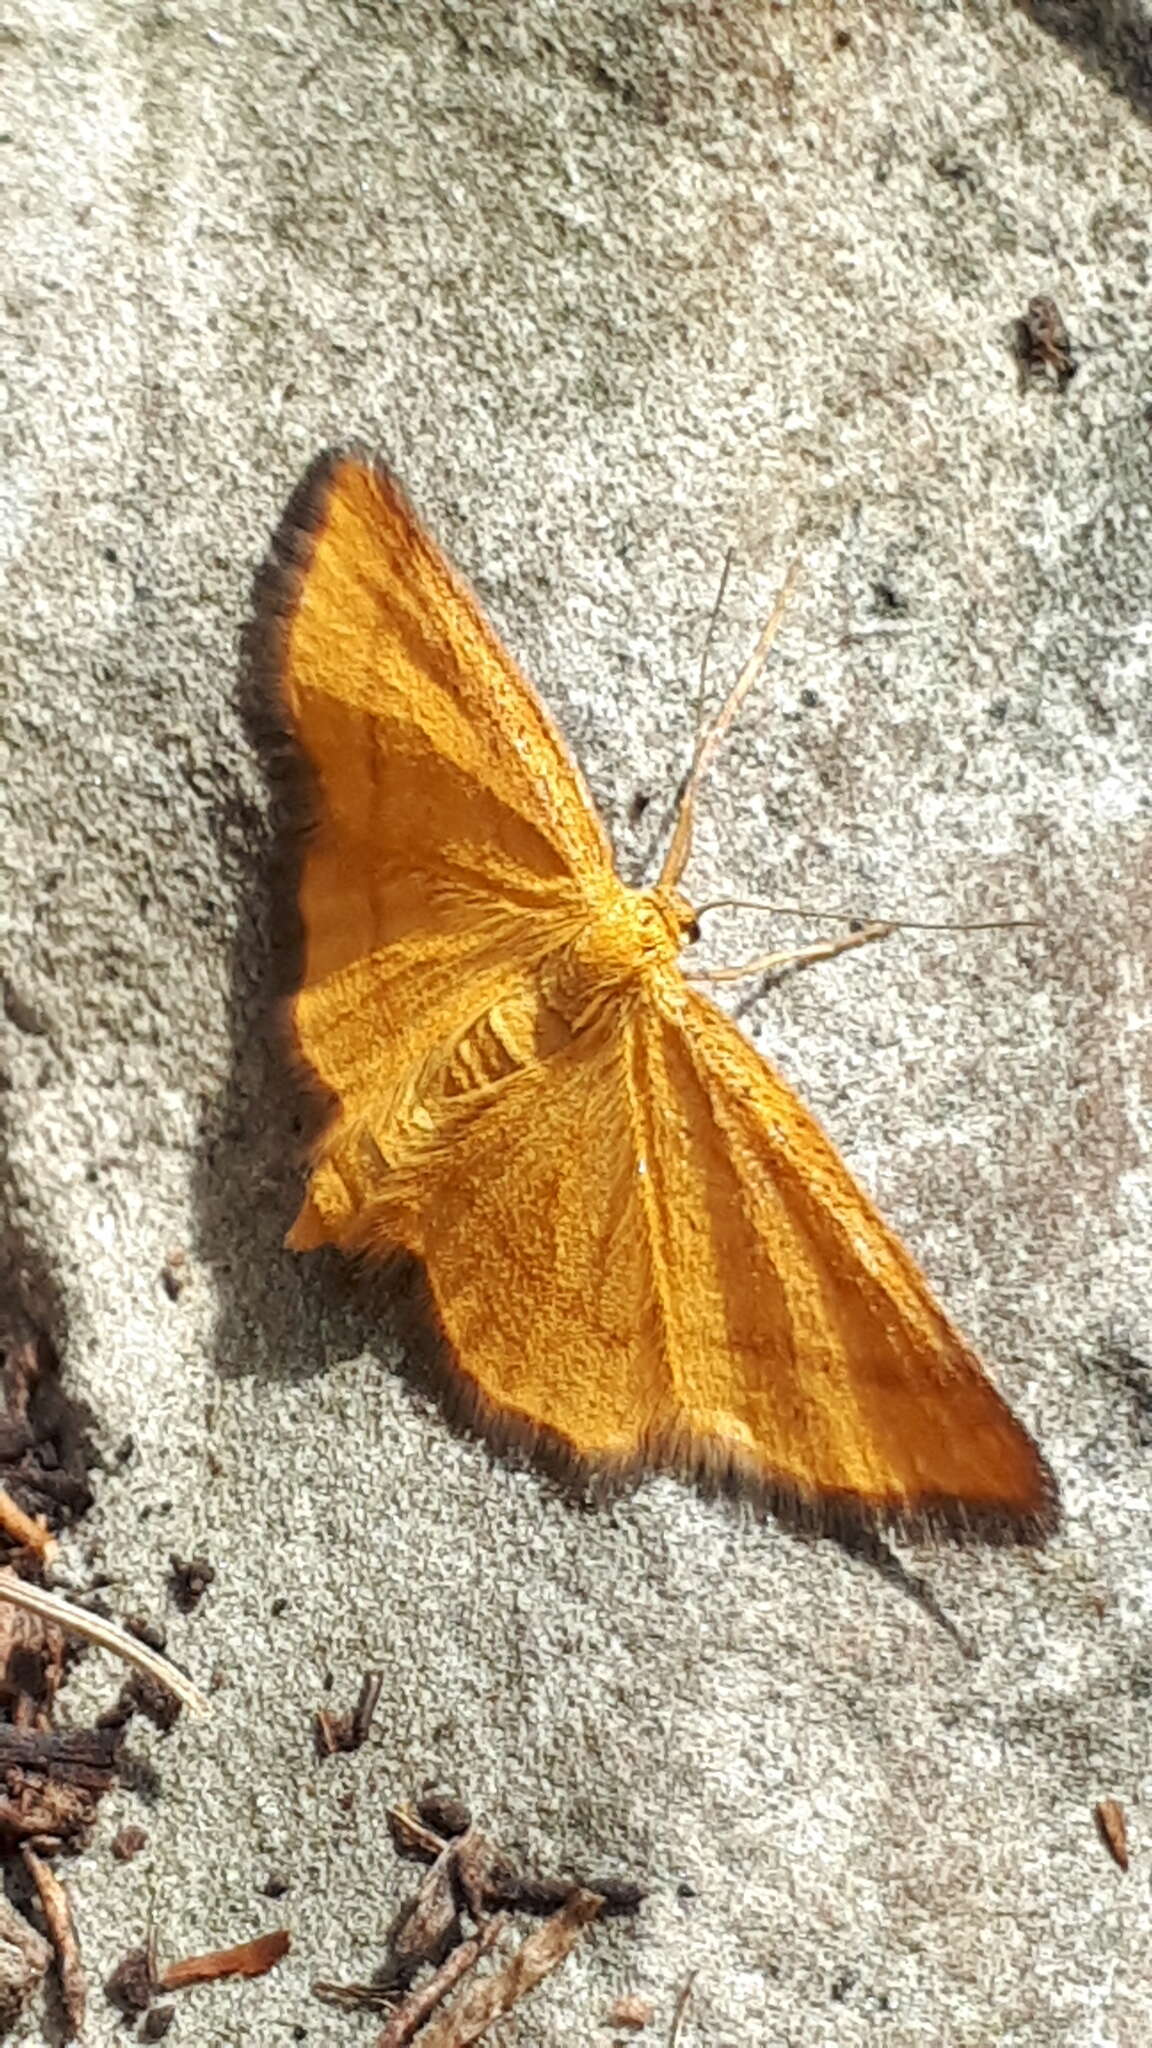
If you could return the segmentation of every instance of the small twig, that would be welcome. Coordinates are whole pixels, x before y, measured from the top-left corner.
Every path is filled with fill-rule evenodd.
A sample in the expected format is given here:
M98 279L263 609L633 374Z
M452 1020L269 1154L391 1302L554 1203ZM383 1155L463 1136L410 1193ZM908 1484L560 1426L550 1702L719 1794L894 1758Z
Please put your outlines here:
M276 1930L234 1947L197 1956L169 1966L158 1974L155 1981L157 1991L168 1992L232 1977L252 1978L265 1974L287 1953L291 1945L291 1938L287 1930Z
M354 2011L366 2010L377 2011L394 2009L397 1998L396 1986L388 1984L338 1984L333 1981L316 1979L311 1982L311 1994L320 2001L343 2010Z
M352 1715L351 1730L356 1748L362 1746L367 1740L379 1700L383 1683L383 1672L369 1671L364 1674L357 1704Z
M32 1848L25 1844L22 1848L22 1859L36 1889L50 1938L55 1951L65 2017L70 2038L75 2038L82 2030L86 2008L86 1982L69 1898L65 1887L52 1869Z
M603 1902L597 1894L576 1888L564 1907L528 1937L503 1968L470 1989L450 2011L433 2020L424 2035L420 2048L471 2048L493 2022L506 2014L562 1962L576 1944L584 1928L599 1915Z
M611 1878L531 1878L498 1868L486 1880L483 1887L483 1903L489 1909L503 1909L539 1915L549 1915L561 1907L577 1888L594 1892L602 1900L601 1913L604 1918L637 1913L647 1895L642 1888L628 1881Z
M401 1807L389 1807L385 1816L398 1853L418 1856L433 1862L444 1850L446 1843L442 1837L426 1826L408 1809Z
M50 1562L58 1552L57 1542L42 1519L32 1517L25 1512L6 1489L0 1487L0 1529L18 1545L31 1551L44 1563Z
M366 1742L383 1684L383 1673L370 1670L364 1674L356 1706L351 1712L338 1713L328 1709L319 1709L315 1716L315 1745L318 1756L323 1758L340 1753L350 1753L360 1748Z
M54 1622L85 1640L110 1651L163 1685L194 1713L201 1717L209 1712L208 1701L188 1678L163 1656L147 1647L110 1620L78 1607L62 1596L8 1574L0 1573L0 1599Z
M108 1789L114 1779L124 1732L117 1728L94 1728L33 1730L0 1724L0 1774L15 1769L42 1773L47 1777L81 1785L99 1791Z
M495 1915L487 1922L477 1935L459 1944L425 1983L409 1995L391 2017L377 2038L374 2048L405 2048L435 2009L495 1943L508 1923L504 1915Z
M694 1969L686 1978L677 1999L669 2034L667 2048L676 2048L682 2025L691 1997L697 1973Z

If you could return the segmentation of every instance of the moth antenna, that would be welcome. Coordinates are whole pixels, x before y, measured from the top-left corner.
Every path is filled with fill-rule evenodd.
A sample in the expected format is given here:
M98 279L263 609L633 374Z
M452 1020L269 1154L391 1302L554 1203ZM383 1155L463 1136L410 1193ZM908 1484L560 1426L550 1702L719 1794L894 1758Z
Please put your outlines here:
M696 701L694 709L694 725L698 744L707 685L708 668L715 632L726 594L734 558L734 548L729 546L725 554L718 587L709 618L700 661ZM681 800L687 780L686 774L679 793Z
M790 567L770 615L759 636L752 653L714 719L699 736L693 758L680 795L671 841L657 882L660 888L675 889L682 876L690 854L696 794L713 758L746 699L763 674L768 654L779 630L799 575L801 564L798 556Z
M779 972L803 970L890 936L895 927L876 921L836 937L804 948L770 952L735 966L684 970L686 980L728 983Z
M907 929L962 932L1007 929L1040 928L1045 920L1036 918L998 918L986 920L958 920L928 921L900 916L865 918L857 911L771 903L758 899L726 897L710 900L694 908L696 919L720 910L749 910L767 914L799 917L815 921L844 922L852 924L885 924L890 930Z

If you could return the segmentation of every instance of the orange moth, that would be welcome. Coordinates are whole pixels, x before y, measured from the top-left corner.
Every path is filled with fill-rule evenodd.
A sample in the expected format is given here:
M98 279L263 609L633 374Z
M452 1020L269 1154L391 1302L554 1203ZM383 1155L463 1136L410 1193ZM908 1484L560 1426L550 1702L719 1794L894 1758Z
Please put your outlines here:
M297 1052L330 1107L289 1245L302 1251L328 1244L373 1259L402 1249L419 1259L456 1376L481 1423L599 1475L662 1467L724 1483L822 1523L836 1516L1027 1542L1055 1521L1055 1486L1036 1449L807 1110L728 1017L683 972L680 953L697 935L695 912L678 887L690 851L692 796L717 729L699 749L659 883L641 891L623 885L585 784L537 697L384 468L352 452L323 458L296 499L272 563L272 660L281 708L311 774L313 812L298 879L303 971L290 1013ZM725 723L761 670L780 606L730 700ZM803 963L883 934L876 925L794 957Z

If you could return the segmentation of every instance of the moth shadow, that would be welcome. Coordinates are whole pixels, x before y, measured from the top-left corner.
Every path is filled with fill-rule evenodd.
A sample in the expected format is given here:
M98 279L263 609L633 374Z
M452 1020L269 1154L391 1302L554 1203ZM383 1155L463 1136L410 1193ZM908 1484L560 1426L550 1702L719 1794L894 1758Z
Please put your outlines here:
M227 1011L230 1054L226 1087L202 1112L192 1195L195 1257L212 1273L217 1305L213 1363L221 1376L307 1380L339 1359L379 1347L388 1304L372 1289L354 1289L336 1258L321 1254L305 1261L284 1249L284 1239L303 1195L305 1158L324 1121L325 1107L294 1063L286 1023L286 1001L300 978L304 946L295 900L313 805L306 770L280 713L277 682L281 637L299 559L300 536L308 533L332 457L315 462L290 502L267 557L254 578L235 682L235 702L263 783L264 803L242 800L217 823L230 867L238 871L238 916L229 965Z
M1124 97L1136 112L1146 119L1152 118L1152 27L1138 0L1109 0L1107 5L1087 4L1087 0L1014 0L1018 10L1042 30L1064 45L1085 75L1102 78L1110 90Z

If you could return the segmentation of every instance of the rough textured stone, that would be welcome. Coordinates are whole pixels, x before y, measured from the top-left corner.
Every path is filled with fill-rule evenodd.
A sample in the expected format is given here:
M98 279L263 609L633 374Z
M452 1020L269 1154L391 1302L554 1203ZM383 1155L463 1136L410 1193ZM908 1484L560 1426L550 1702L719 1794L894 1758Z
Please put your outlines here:
M506 2037L543 2046L587 2038L625 1990L668 2016L687 1971L698 1973L683 2043L1138 2048L1152 2029L1147 1863L1151 1215L1146 1124L1152 479L1148 7L765 4L321 4L16 0L4 23L4 426L0 881L6 937L4 1244L114 1452L86 1530L128 1609L161 1605L171 1552L212 1557L213 1596L168 1635L199 1678L222 1671L211 1723L133 1737L159 1774L147 1858L118 1867L105 1850L140 1798L108 1798L95 1847L68 1869L94 1982L154 1920L163 1959L246 1938L268 1924L267 1868L289 1868L293 1954L266 1979L194 1993L196 2042L346 2042L350 2021L308 1999L310 1978L364 1979L410 1878L385 1839L384 1804L431 1781L457 1789L510 1853L640 1879L653 1893L637 1925L597 1929ZM799 536L808 565L770 683L721 760L702 821L694 887L926 917L1035 912L1043 927L1014 935L913 934L783 988L745 1016L907 1236L1060 1474L1068 1529L1045 1555L910 1554L978 1659L867 1565L662 1481L590 1514L456 1435L403 1373L386 1323L337 1269L278 1249L298 1193L291 1099L262 1033L269 976L266 792L238 707L242 631L267 534L312 455L354 433L389 456L540 686L581 756L630 874L641 872L691 744L700 650L726 547L739 557L712 659L714 688L732 671ZM1013 326L1036 293L1057 301L1082 368L1064 393L1019 380ZM388 1675L369 1746L321 1765L310 1754L313 1711L373 1666ZM1096 1838L1093 1806L1110 1795L1130 1811L1133 1869L1122 1878ZM110 1673L90 1658L67 1689L77 1720L109 1697ZM97 1995L87 2040L119 2038Z

